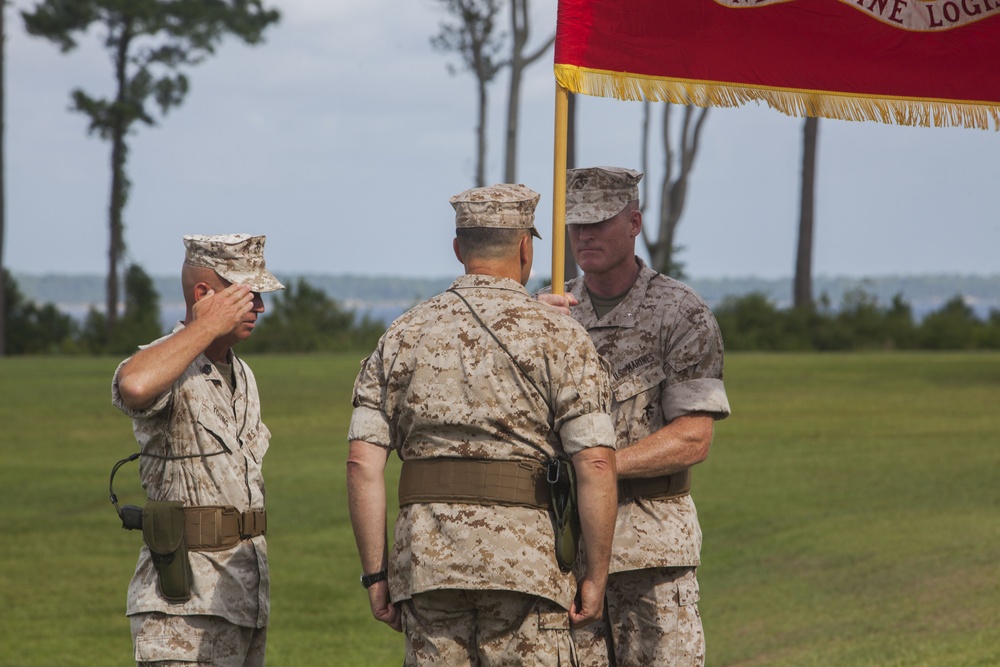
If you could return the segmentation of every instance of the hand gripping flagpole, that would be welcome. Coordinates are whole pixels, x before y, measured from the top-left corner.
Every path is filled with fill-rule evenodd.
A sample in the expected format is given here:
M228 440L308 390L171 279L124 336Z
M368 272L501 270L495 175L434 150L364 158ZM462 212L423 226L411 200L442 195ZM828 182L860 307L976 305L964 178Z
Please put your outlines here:
M553 192L552 209L553 216L552 227L552 281L551 290L553 294L564 294L565 248L565 214L568 124L568 90L556 82L555 111Z

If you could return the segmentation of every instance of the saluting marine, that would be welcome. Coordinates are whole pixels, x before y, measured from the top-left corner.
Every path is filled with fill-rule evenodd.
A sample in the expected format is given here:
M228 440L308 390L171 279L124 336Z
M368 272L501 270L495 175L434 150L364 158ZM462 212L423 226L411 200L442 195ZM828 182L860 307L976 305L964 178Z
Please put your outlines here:
M127 611L131 624L135 659L139 665L189 662L226 667L255 667L263 665L269 615L269 583L262 460L269 446L270 432L261 420L259 395L253 372L231 349L251 335L264 308L260 293L284 288L266 268L263 256L265 236L234 235L184 237L185 257L181 277L186 306L185 318L170 334L144 347L117 367L112 384L112 403L130 417L140 449L139 473L149 501L140 516L145 540L128 592Z

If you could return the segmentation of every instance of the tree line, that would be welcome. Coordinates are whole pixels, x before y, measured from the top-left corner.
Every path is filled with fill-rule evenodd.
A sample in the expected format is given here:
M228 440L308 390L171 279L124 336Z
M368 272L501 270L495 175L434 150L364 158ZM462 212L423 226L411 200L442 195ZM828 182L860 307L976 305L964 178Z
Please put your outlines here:
M728 351L971 350L1000 350L1000 310L994 309L984 318L980 318L959 294L917 321L912 308L899 293L885 305L873 294L862 288L846 292L838 308L824 293L812 307L780 308L762 292L724 298L714 309ZM4 275L7 330L6 349L12 355L48 354L125 356L164 334L160 320L160 298L150 277L138 265L130 265L124 273L125 308L113 337L108 335L104 313L92 307L81 324L49 302L40 305L24 297L12 275ZM245 353L286 353L367 352L373 349L387 324L366 315L360 317L301 277L276 295L253 335L241 348Z
M153 281L140 266L132 264L124 272L124 309L113 335L108 334L105 313L92 306L83 321L79 322L50 303L39 305L24 296L14 278L4 270L5 308L7 327L6 351L10 355L51 354L129 356L139 347L164 335L160 317L160 298ZM302 278L276 294L252 337L241 345L241 351L252 353L310 353L372 350L385 328L384 324L365 315L360 317Z
M871 293L860 288L846 293L838 309L824 293L812 306L780 309L764 294L756 292L737 297L727 297L714 309L727 351L821 351L956 350L1000 350L1000 310L993 308L985 318L979 318L962 296L957 294L918 321L911 306L897 293L888 304L883 304Z

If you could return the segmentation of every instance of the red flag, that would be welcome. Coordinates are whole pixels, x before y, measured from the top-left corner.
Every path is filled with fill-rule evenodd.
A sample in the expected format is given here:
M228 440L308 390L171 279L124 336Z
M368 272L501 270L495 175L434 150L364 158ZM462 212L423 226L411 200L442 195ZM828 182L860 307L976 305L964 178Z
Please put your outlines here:
M958 125L981 128L1000 127L1000 80L995 59L1000 52L1000 0L560 0L555 53L556 81L570 92L637 100L642 98L703 106L737 106L758 99L789 115L810 115L853 120L870 120L907 125Z

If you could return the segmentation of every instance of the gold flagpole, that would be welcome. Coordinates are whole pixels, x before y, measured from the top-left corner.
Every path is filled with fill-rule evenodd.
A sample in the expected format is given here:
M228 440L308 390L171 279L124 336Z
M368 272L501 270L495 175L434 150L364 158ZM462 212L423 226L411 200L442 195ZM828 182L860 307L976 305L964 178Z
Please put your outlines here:
M553 216L552 229L552 281L551 290L553 294L563 294L565 281L565 203L566 187L568 120L568 90L556 82L554 144L554 164L552 212Z

